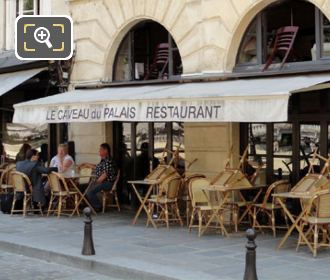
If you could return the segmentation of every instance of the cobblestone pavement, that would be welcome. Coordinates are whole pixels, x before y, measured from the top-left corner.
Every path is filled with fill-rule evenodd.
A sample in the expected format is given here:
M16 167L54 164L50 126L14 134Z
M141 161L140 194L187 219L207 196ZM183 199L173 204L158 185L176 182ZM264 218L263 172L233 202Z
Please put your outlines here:
M3 280L18 280L22 279L27 280L115 280L115 278L112 278L98 274L92 273L85 271L69 267L31 258L25 257L23 256L0 251L0 266L1 270L0 279Z

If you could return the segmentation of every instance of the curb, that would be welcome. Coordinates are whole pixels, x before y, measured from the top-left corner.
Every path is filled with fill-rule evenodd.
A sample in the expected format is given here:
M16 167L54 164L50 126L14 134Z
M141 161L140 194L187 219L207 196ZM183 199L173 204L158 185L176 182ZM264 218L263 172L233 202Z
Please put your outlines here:
M17 254L32 258L38 259L49 262L67 266L83 270L108 276L113 277L124 280L138 279L141 280L152 280L156 279L161 280L176 280L176 278L173 278L162 275L138 270L116 265L105 263L98 261L93 260L82 257L72 256L59 253L36 248L5 241L0 241L0 250L5 251L9 253Z

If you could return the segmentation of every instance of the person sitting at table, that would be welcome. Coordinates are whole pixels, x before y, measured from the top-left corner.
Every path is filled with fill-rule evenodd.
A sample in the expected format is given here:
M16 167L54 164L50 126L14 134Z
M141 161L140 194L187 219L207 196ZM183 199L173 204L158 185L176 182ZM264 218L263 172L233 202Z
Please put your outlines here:
M50 167L57 167L59 172L64 174L65 175L71 175L71 174L74 169L75 164L73 159L68 153L68 145L66 144L60 144L58 147L57 151L57 155L53 157L50 163Z
M95 169L96 179L95 184L91 186L90 190L87 192L86 196L89 201L95 210L96 212L101 211L102 205L97 196L98 193L103 190L111 190L113 186L114 181L116 180L117 172L118 172L116 163L114 161L111 156L111 147L106 143L101 144L99 149L99 153L101 160L97 165L89 163L84 163L79 166L79 169L84 168L90 168Z
M31 145L27 143L24 143L21 147L17 155L16 156L15 160L16 162L23 161L25 160L26 154L28 150L32 149Z
M26 156L25 160L17 162L16 166L16 170L25 174L30 178L32 185L32 198L34 202L39 203L44 207L46 203L46 198L44 188L42 181L42 175L51 173L52 171L57 172L58 168L57 167L47 168L43 167L39 160L39 155L38 151L34 149L31 149L26 152Z

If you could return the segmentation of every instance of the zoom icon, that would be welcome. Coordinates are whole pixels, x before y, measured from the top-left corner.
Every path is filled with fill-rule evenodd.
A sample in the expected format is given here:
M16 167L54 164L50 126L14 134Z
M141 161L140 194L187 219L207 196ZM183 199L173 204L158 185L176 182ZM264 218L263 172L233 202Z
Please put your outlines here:
M73 35L72 37L73 30L71 17L65 16L20 16L16 19L15 46L15 53L17 58L23 60L65 60L71 58L73 51Z

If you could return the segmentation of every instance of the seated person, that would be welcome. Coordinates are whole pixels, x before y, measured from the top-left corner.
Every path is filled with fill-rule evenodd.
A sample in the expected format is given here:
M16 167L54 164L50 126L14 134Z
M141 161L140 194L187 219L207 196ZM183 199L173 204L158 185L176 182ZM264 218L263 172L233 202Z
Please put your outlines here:
M60 144L58 147L57 151L57 155L54 157L52 159L50 163L50 167L57 167L59 172L65 175L71 175L72 171L74 170L74 166L75 164L73 159L68 153L68 145L66 144Z
M50 168L46 168L42 166L39 160L39 154L37 150L31 149L26 152L26 156L25 160L17 162L16 166L16 170L25 174L30 178L32 185L32 197L33 201L39 203L43 206L45 205L46 201L45 193L44 188L42 181L42 175L51 173L53 171L57 172L58 171L57 167Z
M117 167L111 156L111 149L108 143L104 143L100 145L99 152L101 159L100 163L96 165L88 163L81 164L78 169L80 169L85 167L95 169L95 173L97 178L95 184L91 187L86 196L89 201L93 207L96 211L100 211L102 209L102 205L97 196L98 193L103 190L111 190L113 186L114 181L116 180L117 172Z

